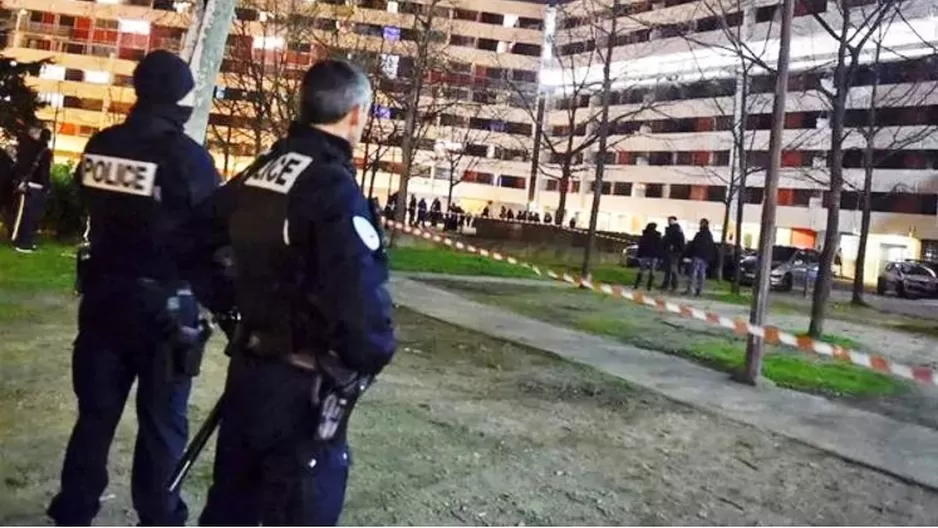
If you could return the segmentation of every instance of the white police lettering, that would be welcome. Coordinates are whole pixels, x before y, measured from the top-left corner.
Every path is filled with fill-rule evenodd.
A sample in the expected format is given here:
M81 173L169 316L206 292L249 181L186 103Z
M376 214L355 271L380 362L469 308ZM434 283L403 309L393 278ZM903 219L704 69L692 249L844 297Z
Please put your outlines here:
M293 185L297 176L305 170L313 161L311 157L293 152L289 152L268 163L245 181L245 185L264 189L284 194L288 192Z
M361 216L354 216L352 220L354 229L367 248L371 251L377 250L380 246L380 237L371 222Z
M84 154L82 160L82 183L86 186L114 192L144 196L153 196L155 178L158 166L154 163L94 154Z

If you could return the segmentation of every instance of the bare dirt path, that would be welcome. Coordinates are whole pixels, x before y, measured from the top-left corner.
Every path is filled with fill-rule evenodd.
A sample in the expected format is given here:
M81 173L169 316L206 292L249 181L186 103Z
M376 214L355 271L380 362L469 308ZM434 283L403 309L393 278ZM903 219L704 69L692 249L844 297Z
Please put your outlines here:
M688 407L631 386L597 371L401 310L397 314L401 344L399 356L365 398L352 426L354 467L343 524L493 524L497 525L544 524L829 524L938 524L938 494L847 462L801 444ZM40 524L46 522L42 512L56 485L62 451L75 412L68 379L69 346L73 330L71 307L31 315L28 321L0 319L0 462L0 524ZM125 415L111 456L112 480L99 524L135 523L129 499L129 455L132 449L133 414ZM200 421L221 387L225 358L215 346L193 396L194 421ZM194 517L199 512L209 478L209 451L185 487Z

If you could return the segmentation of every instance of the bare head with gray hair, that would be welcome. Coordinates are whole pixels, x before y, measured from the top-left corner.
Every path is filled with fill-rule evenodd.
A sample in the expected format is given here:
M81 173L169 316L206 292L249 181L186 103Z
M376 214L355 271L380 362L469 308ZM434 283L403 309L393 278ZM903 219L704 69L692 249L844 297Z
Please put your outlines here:
M305 74L301 89L299 123L316 127L347 140L354 147L360 140L372 99L372 91L368 78L358 67L347 61L335 59L326 59L312 66Z

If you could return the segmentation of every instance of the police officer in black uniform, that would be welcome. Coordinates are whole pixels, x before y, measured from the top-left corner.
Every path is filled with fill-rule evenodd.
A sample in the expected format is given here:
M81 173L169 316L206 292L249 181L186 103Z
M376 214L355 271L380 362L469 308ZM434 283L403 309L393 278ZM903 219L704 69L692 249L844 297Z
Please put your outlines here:
M233 307L234 289L215 259L209 223L196 221L197 208L221 183L209 153L182 132L192 107L179 104L195 86L186 63L167 51L149 53L132 72L137 101L124 123L101 131L90 139L75 175L90 219L90 258L82 261L79 279L82 290L72 368L74 389L78 402L78 418L67 447L60 490L47 511L59 525L88 525L100 509L99 499L108 484L107 461L109 448L132 384L137 381L136 408L138 427L132 470L132 500L142 525L182 525L188 517L187 507L177 494L167 493L165 483L185 447L188 432L187 407L192 377L197 373L207 331L199 331L197 300L216 313L228 313Z
M206 525L335 525L342 510L349 464L345 427L353 404L372 378L387 364L397 347L391 322L386 259L377 218L356 183L352 152L360 138L372 97L367 76L346 61L325 60L310 68L302 82L300 115L285 138L217 193L216 214L228 221L236 276L237 300L242 319L234 343L223 402L212 486L199 523Z

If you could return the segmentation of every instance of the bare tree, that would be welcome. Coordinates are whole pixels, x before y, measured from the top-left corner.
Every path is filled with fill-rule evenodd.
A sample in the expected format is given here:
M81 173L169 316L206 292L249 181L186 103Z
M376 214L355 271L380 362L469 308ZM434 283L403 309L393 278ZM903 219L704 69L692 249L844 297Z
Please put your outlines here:
M631 79L627 67L620 63L610 65L608 72L604 74L607 50L618 44L618 34L613 21L628 4L615 3L617 9L613 10L602 0L593 0L584 3L559 5L555 7L559 30L546 42L551 54L548 69L553 73L552 86L545 95L532 90L527 83L507 81L523 110L533 122L541 122L546 105L548 114L557 115L550 110L562 110L563 124L556 126L537 126L535 144L537 149L545 148L551 158L546 163L541 159L536 168L546 178L558 180L559 200L555 217L555 224L562 225L566 213L568 193L574 176L586 170L587 154L603 137L616 136L615 140L606 142L606 149L611 148L639 131L635 118L652 115L657 105L653 96L657 81L652 79ZM606 103L625 105L609 115L604 126L599 126L606 104L591 105L591 99L602 95L604 86L625 96Z
M424 4L410 3L404 5L411 6L413 23L410 29L413 38L407 45L409 67L403 72L399 71L394 79L389 81L388 95L403 114L403 124L399 135L402 158L400 180L395 208L398 221L405 221L405 216L408 183L422 136L421 132L436 124L443 107L451 105L453 101L446 99L446 73L451 65L446 48L450 30L448 12L443 0L430 0Z
M439 128L435 137L434 149L437 162L444 166L447 183L447 207L452 206L454 189L464 179L466 174L474 169L482 159L486 158L488 148L486 144L491 134L490 129L483 129L473 128L472 123L474 119L486 119L490 113L487 105L475 103L458 104L459 116L447 126ZM436 170L441 169L438 164Z
M927 106L929 100L938 89L938 83L919 84L921 83L881 85L881 62L884 50L883 41L888 25L884 23L876 32L873 41L874 48L872 61L869 66L872 81L866 124L861 130L864 141L863 161L864 177L860 200L861 222L857 256L852 289L852 304L865 305L863 298L866 256L872 213L872 181L876 165L885 162L897 152L910 145L917 143L935 133L938 127L931 125L919 126L913 129L890 126L878 123L878 109L900 106L905 107ZM932 63L932 67L938 66L938 54L933 46L931 57L919 58L922 64Z
M254 156L261 152L267 142L284 133L297 115L299 90L303 75L309 66L321 58L342 54L338 37L340 27L348 22L351 12L334 9L329 12L331 20L322 23L325 6L302 0L288 0L287 5L281 0L244 0L239 7L257 16L236 20L230 35L222 90L216 90L216 106L224 117L211 126L214 143L228 145L228 150L238 150L230 144L240 144L246 139L253 148Z
M837 15L831 24L821 13L814 13L814 19L824 34L836 43L836 53L831 65L832 77L829 83L822 82L817 90L830 106L830 125L831 141L829 159L829 170L830 178L824 241L812 300L811 317L808 333L813 337L821 337L833 279L832 268L839 244L839 220L844 179L843 167L845 139L850 132L845 126L845 120L849 94L857 70L861 64L861 56L866 46L882 25L887 24L896 17L903 0L883 0L871 5L852 7L850 0L840 0L826 4L835 7Z

